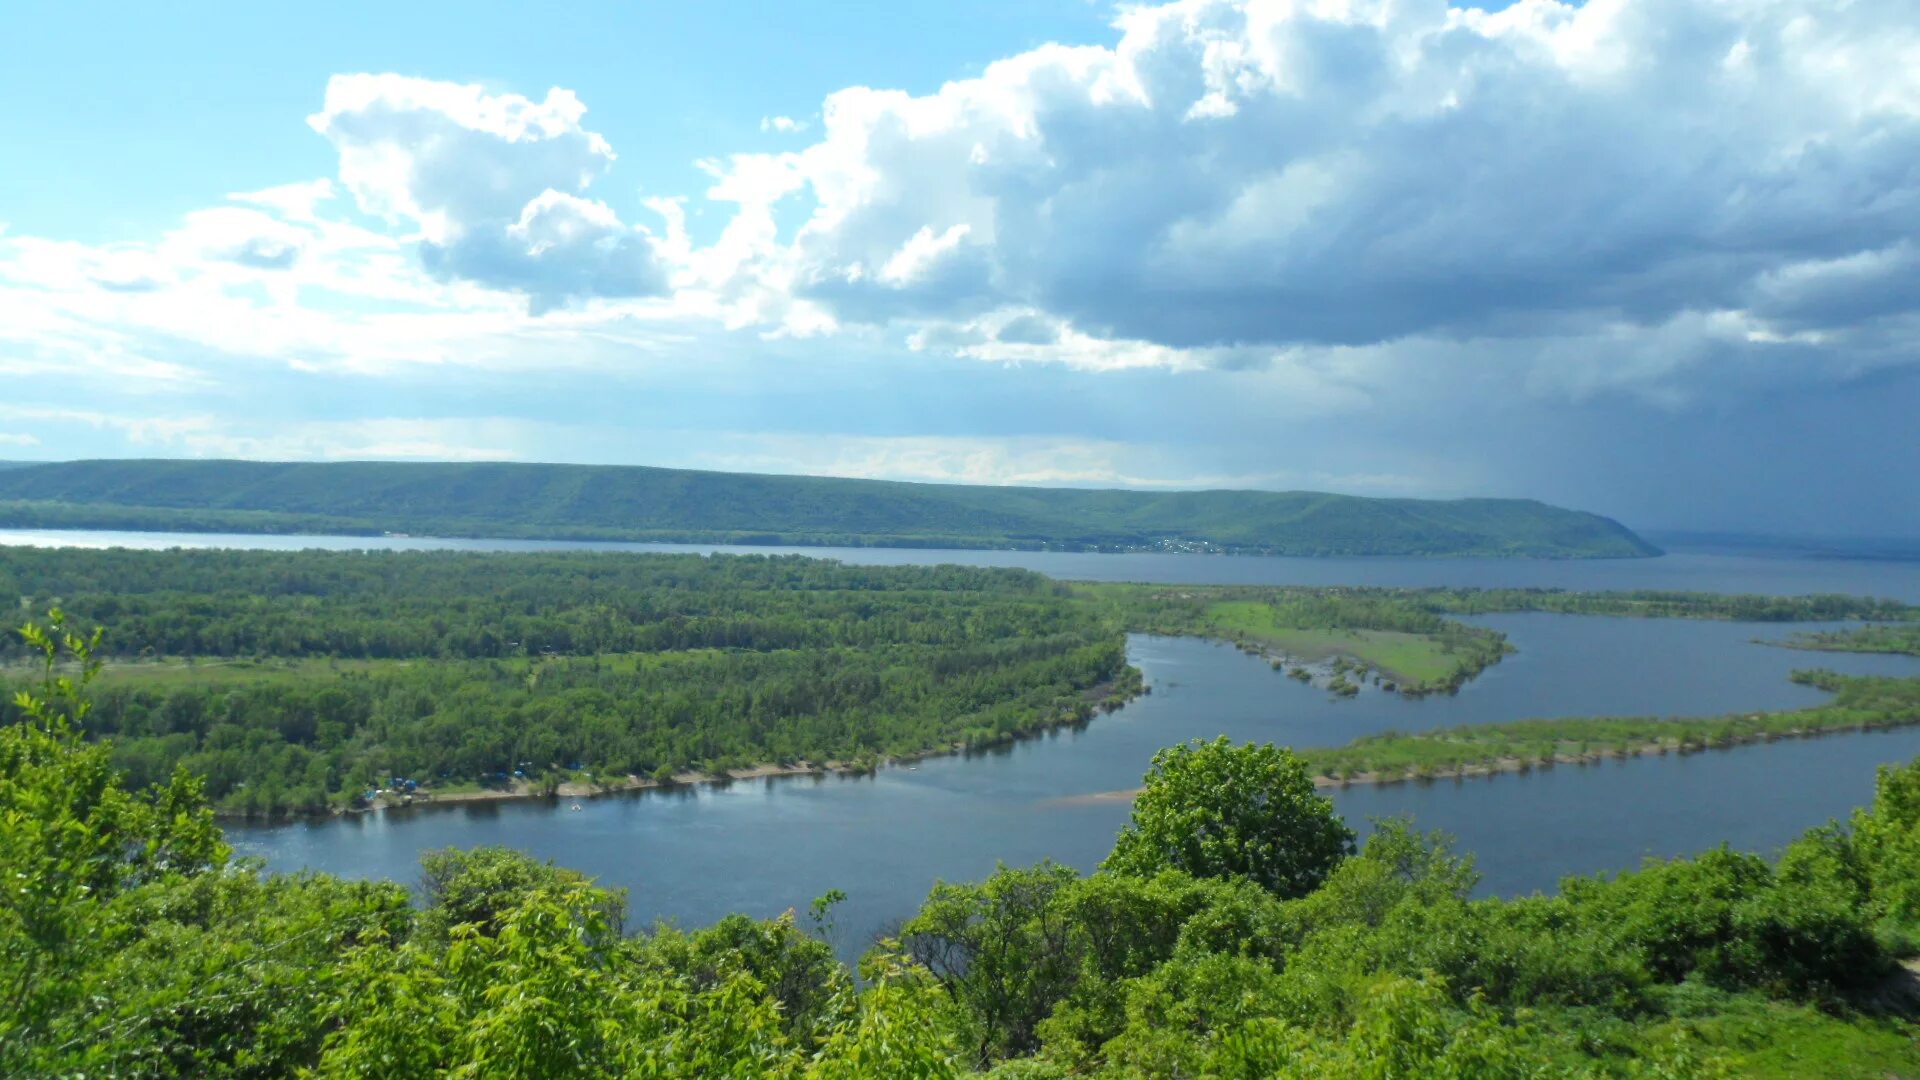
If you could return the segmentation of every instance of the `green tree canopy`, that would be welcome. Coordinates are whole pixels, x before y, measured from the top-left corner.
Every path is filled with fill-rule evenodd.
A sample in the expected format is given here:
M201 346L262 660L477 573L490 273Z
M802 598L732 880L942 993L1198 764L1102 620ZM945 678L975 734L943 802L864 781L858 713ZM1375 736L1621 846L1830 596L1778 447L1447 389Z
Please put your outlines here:
M1267 744L1234 746L1224 735L1209 744L1198 740L1158 752L1133 807L1132 818L1101 868L1142 877L1170 868L1200 877L1247 878L1284 897L1300 897L1314 890L1353 848L1354 834L1334 812L1330 799L1318 795L1305 764L1290 750Z

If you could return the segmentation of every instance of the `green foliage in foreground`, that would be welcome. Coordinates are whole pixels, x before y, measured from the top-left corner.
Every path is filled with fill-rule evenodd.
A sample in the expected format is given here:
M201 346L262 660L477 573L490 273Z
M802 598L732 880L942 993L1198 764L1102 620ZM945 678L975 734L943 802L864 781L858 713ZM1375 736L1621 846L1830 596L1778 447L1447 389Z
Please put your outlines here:
M1479 770L1524 768L1649 753L1690 752L1762 741L1849 731L1875 730L1920 723L1920 678L1844 675L1828 671L1794 672L1794 681L1834 693L1828 704L1796 710L1696 718L1556 718L1461 726L1410 733L1389 731L1361 737L1342 747L1304 749L1302 757L1318 775L1333 778L1399 779L1441 777Z
M1207 878L1244 878L1285 899L1311 893L1352 849L1353 833L1333 814L1331 802L1317 793L1309 773L1292 751L1268 746L1236 748L1223 736L1211 743L1193 742L1156 753L1143 788L1132 804L1132 817L1102 869L1145 878L1167 869Z
M233 461L126 460L62 462L4 471L0 478L0 524L16 526L258 531L409 532L417 535L713 542L978 547L1151 548L1173 542L1296 555L1466 555L1630 558L1659 550L1611 519L1525 500L1467 499L1445 501L1366 498L1306 492L1211 491L1159 492L925 484L818 477L735 474L641 467L498 463L276 463Z
M570 872L501 850L435 853L427 859L425 908L413 909L400 885L272 875L229 859L189 779L133 794L105 770L105 748L74 737L86 702L48 666L42 686L19 703L27 720L0 728L0 852L11 875L0 909L0 1076L313 1076L921 1078L1208 1077L1878 1077L1919 1071L1914 1006L1889 980L1920 934L1920 763L1882 771L1873 808L1797 841L1777 864L1722 849L1613 878L1569 879L1559 897L1469 901L1475 872L1440 839L1389 821L1312 890L1289 898L1231 870L1259 860L1222 858L1213 876L1108 869L1085 879L1056 866L1000 871L979 885L940 885L897 943L874 948L857 983L793 917L623 936L624 899ZM1243 784L1210 799L1220 821L1254 821L1262 804L1298 787L1300 768L1270 748L1217 746L1206 751ZM1170 809L1193 789L1183 768L1150 776L1148 805ZM88 641L56 630L39 641L90 669ZM1330 809L1298 801L1288 827L1333 823Z

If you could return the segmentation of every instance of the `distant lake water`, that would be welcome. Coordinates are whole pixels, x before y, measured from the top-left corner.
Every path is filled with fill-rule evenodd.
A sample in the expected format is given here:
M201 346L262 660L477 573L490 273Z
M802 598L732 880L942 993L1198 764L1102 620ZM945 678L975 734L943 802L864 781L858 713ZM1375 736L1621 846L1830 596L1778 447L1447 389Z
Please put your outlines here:
M1658 558L1589 560L1451 559L1380 557L1315 558L1144 553L1118 554L1030 551L703 545L610 542L56 530L0 529L0 545L159 549L179 547L279 550L437 550L526 552L581 550L672 553L798 554L864 565L952 564L1027 568L1066 580L1135 581L1174 584L1224 584L1531 587L1579 590L1663 589L1782 595L1844 592L1920 603L1920 562L1798 558L1681 550Z
M1811 627L1515 614L1473 620L1508 633L1520 650L1453 696L1410 700L1370 690L1338 701L1228 647L1190 639L1134 636L1128 649L1155 692L1089 724L977 755L933 759L869 776L779 779L587 799L579 812L545 801L468 804L227 831L240 853L264 857L272 868L415 881L421 852L445 846L512 845L629 889L635 924L664 918L699 926L733 910L769 917L837 887L849 894L838 920L846 955L918 907L935 880L977 880L995 867L1053 859L1086 871L1099 863L1128 816L1125 800L1082 797L1136 787L1157 748L1218 734L1298 746L1338 745L1365 733L1547 716L1708 714L1812 705L1825 695L1786 680L1794 667L1821 666L1854 673L1920 674L1916 657L1802 653L1753 643ZM1501 776L1492 779L1354 787L1334 792L1336 807L1363 832L1370 817L1410 813L1421 827L1448 830L1479 862L1487 895L1552 890L1563 875L1630 868L1646 857L1689 854L1721 842L1765 853L1870 799L1875 765L1920 756L1920 727ZM873 565L945 563L1029 568L1062 579L1174 583L1673 589L1789 595L1831 592L1920 601L1920 563L1810 559L1689 550L1641 560L1343 559L916 549L782 547L0 529L0 544L71 547L792 553Z

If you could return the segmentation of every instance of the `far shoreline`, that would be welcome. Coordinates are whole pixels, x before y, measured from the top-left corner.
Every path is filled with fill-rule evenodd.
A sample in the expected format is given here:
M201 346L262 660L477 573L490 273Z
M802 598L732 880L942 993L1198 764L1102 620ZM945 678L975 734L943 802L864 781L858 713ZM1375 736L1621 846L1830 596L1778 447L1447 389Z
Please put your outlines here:
M1518 563L1573 563L1645 561L1665 557L1669 552L1656 546L1647 552L1598 553L1532 552L1492 549L1429 552L1361 551L1301 551L1178 540L1140 544L1081 544L1047 541L1025 542L879 535L816 538L775 534L730 537L692 533L667 536L599 536L561 532L518 535L472 532L406 532L349 527L328 530L199 528L183 524L162 528L106 524L84 525L14 523L0 512L0 532L74 536L115 533L162 537L328 541L313 547L320 550L449 550L479 553L512 553L517 549L440 548L433 545L505 543L548 545L535 550L620 552L653 547L707 547L724 549L879 550L910 552L993 552L1035 554L1139 555L1184 555L1317 560L1410 560L1439 563L1476 560ZM187 542L173 546L188 548L218 547L249 550L305 550L309 548L198 544ZM23 545L28 546L92 546L111 551L119 545ZM425 546L386 546L383 541Z

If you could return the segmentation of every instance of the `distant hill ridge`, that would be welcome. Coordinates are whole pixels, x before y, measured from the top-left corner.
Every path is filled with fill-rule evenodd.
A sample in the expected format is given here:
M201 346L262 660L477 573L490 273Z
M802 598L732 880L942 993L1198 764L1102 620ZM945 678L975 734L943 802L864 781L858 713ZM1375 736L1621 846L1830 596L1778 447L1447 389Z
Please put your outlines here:
M725 473L633 466L496 463L285 463L227 460L97 460L41 464L0 471L0 525L19 527L150 529L193 531L407 533L443 536L830 545L998 547L1101 549L1206 548L1293 555L1391 555L1571 557L1633 557L1660 554L1658 549L1612 519L1523 499L1381 499L1307 492L1106 490L977 486L820 477Z

